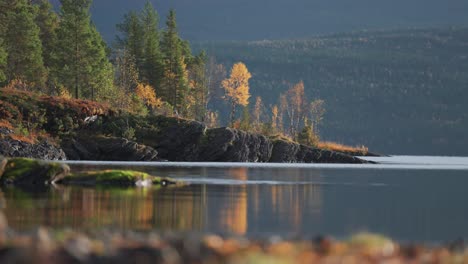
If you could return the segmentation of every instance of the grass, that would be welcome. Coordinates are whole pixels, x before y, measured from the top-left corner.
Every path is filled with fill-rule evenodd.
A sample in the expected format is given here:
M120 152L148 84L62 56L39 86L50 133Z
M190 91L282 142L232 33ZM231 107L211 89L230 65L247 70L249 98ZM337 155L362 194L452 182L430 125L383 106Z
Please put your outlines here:
M9 137L13 140L15 140L31 144L35 144L37 142L37 138L32 136L27 136L15 134L10 134Z
M359 153L363 155L367 155L368 151L368 148L364 146L354 146L356 147L348 146L343 144L332 142L318 142L317 147L321 149L325 149L338 152L349 153Z
M13 127L9 121L5 120L0 120L0 128L6 128L12 130L13 128Z

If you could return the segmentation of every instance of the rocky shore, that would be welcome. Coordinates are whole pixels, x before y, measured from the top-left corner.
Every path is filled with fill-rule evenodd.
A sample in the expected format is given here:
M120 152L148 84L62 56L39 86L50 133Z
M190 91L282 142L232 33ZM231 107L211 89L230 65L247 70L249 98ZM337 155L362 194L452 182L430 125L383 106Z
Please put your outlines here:
M62 147L68 158L76 160L144 161L166 160L171 161L190 161L195 162L199 161L214 162L268 162L291 163L368 163L356 157L336 152L304 146L297 143L280 139L271 139L259 134L254 134L230 128L220 128L210 129L200 122L160 116L142 117L126 116L128 117L100 117L96 122L82 129L80 135L63 141ZM123 124L128 124L135 133L136 141L129 140L121 137Z
M60 148L46 140L40 142L35 144L9 138L8 137L9 134L13 133L13 131L9 129L4 128L0 128L0 155L10 157L25 157L41 159L48 160L66 160L67 158L65 152Z
M173 117L155 116L140 116L127 113L119 113L105 106L94 102L36 95L19 91L3 89L0 95L0 154L9 157L25 157L52 160L96 160L119 161L158 161L162 160L175 161L242 162L318 163L349 163L360 164L369 162L347 154L305 146L285 139L268 137L226 127L209 129L203 123ZM16 125L16 130L32 126L51 136L58 143L54 145L45 138L29 144L11 136L14 132Z

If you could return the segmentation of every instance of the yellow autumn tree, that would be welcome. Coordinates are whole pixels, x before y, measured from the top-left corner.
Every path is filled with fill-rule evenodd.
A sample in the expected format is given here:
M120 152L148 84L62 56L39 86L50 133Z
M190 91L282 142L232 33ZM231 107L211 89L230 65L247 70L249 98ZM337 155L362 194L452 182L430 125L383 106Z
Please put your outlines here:
M155 108L159 107L162 103L160 99L157 97L153 87L149 85L139 83L136 88L135 91L137 97L144 102L147 107Z
M222 85L225 90L225 99L229 101L231 105L230 123L233 124L235 116L236 108L239 105L243 106L247 106L249 102L248 101L250 97L249 88L249 79L252 77L245 64L240 62L233 65L230 76L228 79L223 80Z

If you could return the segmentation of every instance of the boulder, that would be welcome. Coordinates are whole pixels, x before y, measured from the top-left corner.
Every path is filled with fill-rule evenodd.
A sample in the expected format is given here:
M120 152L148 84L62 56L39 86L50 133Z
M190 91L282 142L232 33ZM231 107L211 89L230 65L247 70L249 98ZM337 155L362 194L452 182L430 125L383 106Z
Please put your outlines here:
M124 138L97 136L80 136L68 139L63 141L62 147L70 160L87 160L110 161L159 161L158 153L154 148L146 146Z
M13 158L8 160L4 159L0 162L2 169L0 168L1 175L0 176L0 182L4 185L15 185L19 186L24 185L45 185L61 179L70 173L70 169L67 165L58 163L25 158Z
M298 162L297 158L297 154L300 148L300 145L296 143L283 140L275 140L273 143L273 147L271 156L269 162L282 163L294 163Z
M154 117L149 117L139 123L135 124L136 129L135 134L138 141L157 150L160 158L171 161L193 161L198 160L198 152L199 142L206 132L206 126L201 122L169 117L158 116Z
M209 129L204 137L200 141L198 149L198 155L197 160L200 161L236 162L268 162L272 148L271 142L264 136L255 134L248 133L239 130L228 128L218 128L216 129Z
M71 174L55 182L58 184L71 185L98 186L113 186L117 187L142 186L158 185L163 186L173 185L181 183L169 178L155 177L146 173L134 171L122 170L105 170L103 171L94 171Z

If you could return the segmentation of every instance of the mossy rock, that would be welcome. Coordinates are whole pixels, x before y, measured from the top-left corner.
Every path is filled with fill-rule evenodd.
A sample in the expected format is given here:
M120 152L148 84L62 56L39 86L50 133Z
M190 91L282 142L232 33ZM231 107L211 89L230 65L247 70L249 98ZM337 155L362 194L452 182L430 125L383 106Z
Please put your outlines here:
M1 156L0 157L0 177L2 176L5 168L7 164L7 160L8 161L5 157Z
M59 184L70 185L99 186L140 186L157 185L164 186L180 184L181 183L169 178L155 177L150 175L146 173L134 171L124 170L106 170L102 171L95 171L72 174L56 182Z
M0 160L0 170L1 174L0 179L1 184L6 185L45 185L59 180L67 175L70 171L70 169L67 165L58 163L25 158L15 158L11 159L4 159ZM2 169L2 163L4 168Z

